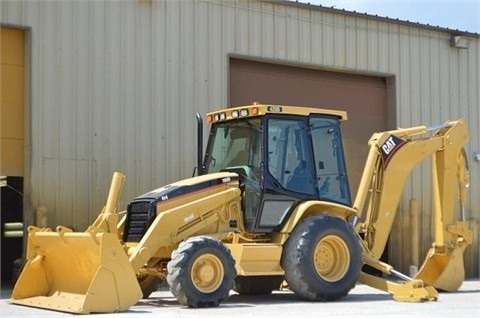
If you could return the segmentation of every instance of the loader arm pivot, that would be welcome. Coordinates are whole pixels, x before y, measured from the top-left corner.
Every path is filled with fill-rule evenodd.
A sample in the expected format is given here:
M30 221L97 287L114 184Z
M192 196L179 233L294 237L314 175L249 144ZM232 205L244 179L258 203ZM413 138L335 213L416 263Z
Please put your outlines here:
M406 179L415 166L427 158L432 156L432 165L433 207L435 240L422 268L415 279L442 290L457 290L464 280L463 259L463 251L471 242L471 232L462 221L455 221L455 206L457 187L462 208L468 182L468 174L465 155L463 148L468 141L468 133L465 123L461 120L448 122L440 127L430 129L425 126L390 131L374 134L369 142L370 150L358 193L353 207L358 210L361 217L365 202L368 200L364 222L356 224L356 230L364 235L363 243L365 263L388 274L392 274L392 269L378 261L384 250L394 221L398 205ZM375 282L373 278L363 273L361 281L379 288L379 284ZM393 293L393 289L385 285L384 289ZM435 131L431 136L427 133Z

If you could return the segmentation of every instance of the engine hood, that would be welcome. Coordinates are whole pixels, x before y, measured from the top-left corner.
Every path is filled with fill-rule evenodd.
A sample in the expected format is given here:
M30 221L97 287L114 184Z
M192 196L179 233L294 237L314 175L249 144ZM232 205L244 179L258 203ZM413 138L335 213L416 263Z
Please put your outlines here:
M229 183L238 182L238 175L230 172L222 172L218 173L214 173L191 178L160 187L137 197L128 204L124 233L124 242L139 242L156 216L157 212L157 205L166 204L168 201L216 186Z
M232 182L236 182L238 179L238 175L230 172L219 172L186 179L166 185L146 193L135 198L133 201L138 201L152 200L158 203L159 202L169 200L179 196L188 194L221 184Z

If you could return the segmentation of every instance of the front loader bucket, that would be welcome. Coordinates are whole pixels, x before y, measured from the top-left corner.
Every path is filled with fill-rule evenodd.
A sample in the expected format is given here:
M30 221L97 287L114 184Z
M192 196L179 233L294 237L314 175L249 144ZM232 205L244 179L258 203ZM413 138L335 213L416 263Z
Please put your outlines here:
M63 227L58 227L56 232L46 229L41 229L34 227L29 227L29 236L27 250L27 262L12 292L11 303L73 313L113 312L126 310L137 302L142 297L142 293L128 258L116 234L101 232L75 232Z
M415 279L423 280L427 285L434 286L436 289L444 291L457 291L463 283L465 276L463 254L466 244L458 246L450 253L439 253L434 246L431 248L424 263L415 277Z

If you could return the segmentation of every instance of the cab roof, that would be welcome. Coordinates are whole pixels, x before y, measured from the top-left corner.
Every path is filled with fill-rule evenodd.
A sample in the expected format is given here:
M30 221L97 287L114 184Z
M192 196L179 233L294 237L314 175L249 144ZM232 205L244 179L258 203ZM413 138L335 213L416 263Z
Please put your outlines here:
M346 111L334 110L319 108L295 106L264 104L254 104L242 106L234 107L207 113L206 117L208 123L210 123L238 118L253 117L268 114L277 114L298 115L307 116L311 114L315 114L332 115L337 117L341 120L347 120L347 115Z

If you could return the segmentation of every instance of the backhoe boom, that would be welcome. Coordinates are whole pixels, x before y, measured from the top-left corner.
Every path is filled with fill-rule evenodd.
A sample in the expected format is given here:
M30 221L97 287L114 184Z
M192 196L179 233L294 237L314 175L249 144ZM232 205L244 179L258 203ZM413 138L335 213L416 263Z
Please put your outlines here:
M362 212L368 196L368 203L366 209L365 221L355 225L357 231L364 234L364 250L366 263L391 275L390 269L382 265L378 260L384 251L395 217L406 179L414 168L428 157L432 157L432 166L433 206L435 241L421 270L415 278L440 289L455 290L459 288L464 279L463 264L463 251L471 242L471 233L463 221L455 223L455 205L457 186L462 210L465 197L465 190L468 186L468 174L463 146L468 142L468 133L465 123L461 120L447 122L431 136L426 134L431 130L424 126L390 131L374 134L369 142L370 149L364 172L354 206L359 212L358 218L362 220ZM378 286L372 279L362 275L362 281Z

